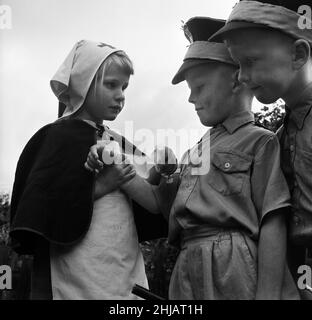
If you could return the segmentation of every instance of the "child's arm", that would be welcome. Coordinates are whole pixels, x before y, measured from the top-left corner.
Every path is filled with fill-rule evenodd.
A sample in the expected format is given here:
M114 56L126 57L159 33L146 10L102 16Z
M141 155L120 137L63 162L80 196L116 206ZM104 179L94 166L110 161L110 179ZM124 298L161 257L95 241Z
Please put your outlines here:
M136 174L134 169L132 165L124 163L118 165L114 165L104 166L102 170L97 174L95 183L95 187L94 196L95 200L117 189L124 183L128 181L133 178Z
M160 213L164 216L166 220L169 220L169 215L173 201L175 199L179 184L179 174L174 174L172 177L172 182L167 184L167 178L161 178L159 185L151 185L148 181L137 175L131 180L120 187L129 195L130 199L131 198L143 207L152 213Z
M285 267L286 253L286 233L285 214L284 210L288 208L283 208L270 213L264 218L260 232L258 250L258 276L256 298L258 300L277 300L281 299L281 293Z
M258 214L259 227L258 246L258 277L256 299L281 299L281 289L282 283L285 279L284 271L286 267L286 230L285 221L290 209L290 196L287 183L280 166L280 147L278 139L274 134L270 134L268 138L259 149L254 160L251 178L252 199Z
M160 209L154 192L153 187L150 183L143 178L136 174L131 180L121 185L121 189L126 193L127 193L130 198L134 200L140 205L150 212L156 214L160 213Z
M168 187L165 188L165 192L163 187L159 188L155 187L165 178L161 178L161 174L171 174L177 169L177 161L171 149L166 147L162 149L155 149L155 158L157 165L152 167L146 180L135 174L132 166L123 163L123 168L118 165L104 165L100 160L100 156L105 148L105 146L101 144L96 144L90 148L87 160L85 164L86 169L90 171L95 171L99 174L100 178L104 170L106 173L101 181L96 183L95 197L97 198L119 187L125 192L134 200L144 208L153 213L158 213L163 212L164 205L159 204L158 198L162 201L167 197L162 197L163 192L167 193ZM126 157L122 154L122 160L126 162ZM164 207L167 209L168 205Z

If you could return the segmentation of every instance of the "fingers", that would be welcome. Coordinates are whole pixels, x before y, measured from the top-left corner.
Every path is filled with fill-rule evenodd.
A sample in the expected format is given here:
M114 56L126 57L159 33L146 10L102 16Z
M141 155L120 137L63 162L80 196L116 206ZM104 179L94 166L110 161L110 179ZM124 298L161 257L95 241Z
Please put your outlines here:
M87 160L85 164L85 168L90 171L96 171L97 173L103 168L103 164L100 160L99 154L103 149L105 147L97 144L90 147L90 150L88 155Z
M101 170L103 168L103 164L100 160L96 159L96 157L90 152L89 152L86 163L89 169L90 167L91 171L97 170ZM85 167L87 168L86 165Z
M85 162L84 167L89 171L93 172L94 171L93 168L90 167L87 162Z
M131 170L130 172L125 175L124 176L122 182L123 183L125 183L129 181L135 177L136 173L136 172L135 170Z
M96 145L91 146L90 150L91 156L92 154L94 158L98 160L99 159L101 158L103 150L105 147L105 145L97 143Z
M136 172L135 171L135 170L133 166L134 165L129 164L125 164L122 169L122 171L123 175L127 175L128 174L132 171Z

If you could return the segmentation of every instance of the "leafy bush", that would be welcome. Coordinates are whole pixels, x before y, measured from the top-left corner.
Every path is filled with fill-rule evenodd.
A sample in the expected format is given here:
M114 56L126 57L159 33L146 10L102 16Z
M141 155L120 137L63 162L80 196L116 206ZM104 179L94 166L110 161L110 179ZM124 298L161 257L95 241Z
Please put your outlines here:
M30 275L31 271L32 257L27 255L21 256L17 255L8 245L9 239L9 222L10 218L9 215L10 207L9 194L5 193L0 193L0 265L10 265L12 272L12 290L0 290L0 299L7 300L24 300L29 298L30 290Z
M281 125L283 121L285 110L284 106L281 101L279 101L274 104L273 105L271 110L268 106L263 106L263 107L260 112L255 113L255 123L266 128L274 132L278 131L277 130Z

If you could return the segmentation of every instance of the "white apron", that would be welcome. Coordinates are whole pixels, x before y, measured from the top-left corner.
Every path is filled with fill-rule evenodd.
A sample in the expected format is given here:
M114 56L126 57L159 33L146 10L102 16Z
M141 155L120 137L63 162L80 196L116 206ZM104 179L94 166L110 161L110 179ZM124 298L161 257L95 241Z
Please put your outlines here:
M92 219L90 227L86 235L77 245L67 247L51 245L50 255L51 265L51 276L53 299L61 300L68 299L140 299L131 293L134 284L138 284L148 289L143 256L139 246L137 233L130 199L120 189L102 197L94 202ZM144 164L139 170L143 176L144 170Z

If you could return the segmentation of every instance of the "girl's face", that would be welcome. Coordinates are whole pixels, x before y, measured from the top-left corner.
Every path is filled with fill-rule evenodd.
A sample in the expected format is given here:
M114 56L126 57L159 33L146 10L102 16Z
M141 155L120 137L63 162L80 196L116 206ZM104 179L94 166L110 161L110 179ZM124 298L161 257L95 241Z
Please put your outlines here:
M98 71L89 90L82 109L81 116L85 119L100 123L104 120L108 120L111 121L115 119L125 105L125 91L128 86L130 75L124 72L122 68L113 62L105 70L104 74L102 66Z

